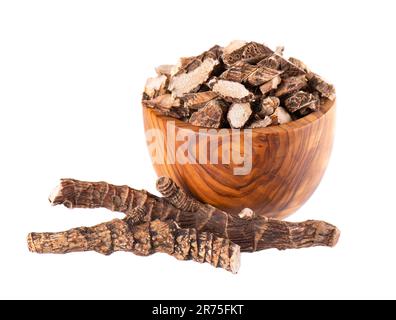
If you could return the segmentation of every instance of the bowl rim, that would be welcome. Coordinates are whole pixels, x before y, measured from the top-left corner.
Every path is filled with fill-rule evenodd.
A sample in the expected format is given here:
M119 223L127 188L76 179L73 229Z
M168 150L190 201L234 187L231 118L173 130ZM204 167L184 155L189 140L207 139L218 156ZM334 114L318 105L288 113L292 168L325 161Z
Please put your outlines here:
M244 128L240 129L224 128L211 128L195 126L187 122L185 122L179 119L164 115L162 115L153 109L143 106L143 109L147 109L148 112L165 121L174 121L177 128L189 129L198 132L205 129L211 131L211 133L219 133L232 130L236 130L243 131L248 129L256 133L264 133L268 134L273 133L278 133L293 130L297 130L313 123L317 121L323 117L331 110L335 107L336 103L336 99L333 100L327 99L320 109L305 116L301 118L284 124L273 126L266 127L262 128Z

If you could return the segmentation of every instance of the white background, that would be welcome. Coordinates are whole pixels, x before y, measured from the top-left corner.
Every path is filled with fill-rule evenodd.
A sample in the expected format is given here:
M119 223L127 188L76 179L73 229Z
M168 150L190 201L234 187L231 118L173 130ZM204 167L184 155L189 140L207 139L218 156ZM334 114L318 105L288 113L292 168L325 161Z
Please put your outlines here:
M348 298L396 298L395 179L395 59L396 53L394 32L396 23L393 1L187 1L11 1L0 1L0 213L0 298L66 298L196 299ZM179 56L198 54L215 43L223 45L234 39L262 41L271 46L286 45L286 54L300 58L336 85L338 97L336 141L330 164L320 187L304 207L289 219L295 221L312 218L327 220L339 226L343 234L336 249L318 248L283 252L272 250L243 255L240 273L236 276L208 265L178 261L163 254L141 257L126 253L117 253L107 257L94 253L80 253L61 256L30 254L27 249L26 234L32 231L56 231L109 220L116 215L103 210L70 210L49 205L46 197L62 176L88 180L105 180L155 192L155 177L145 145L140 102L141 93L146 77L154 75L155 65L175 62Z

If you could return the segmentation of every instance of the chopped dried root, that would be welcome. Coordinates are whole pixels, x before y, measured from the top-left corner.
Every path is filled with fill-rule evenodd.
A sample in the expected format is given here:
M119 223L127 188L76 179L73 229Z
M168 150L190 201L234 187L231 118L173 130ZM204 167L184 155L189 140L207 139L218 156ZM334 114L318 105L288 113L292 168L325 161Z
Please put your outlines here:
M256 42L249 42L243 46L233 51L228 54L223 54L223 61L228 67L239 61L243 61L251 63L256 63L266 57L272 54L273 52L272 50L265 46Z
M167 80L167 76L162 75L157 77L147 79L144 91L144 95L145 94L147 99L150 99L158 97L157 96L165 94L165 88Z
M220 95L224 100L228 102L245 103L253 100L254 96L243 84L236 82L224 80L219 79L215 82L213 86L212 90Z
M319 76L313 73L311 73L306 76L309 80L309 84L312 88L316 90L323 96L331 100L335 100L335 90L334 86L326 82Z
M287 110L282 107L278 107L272 116L273 124L282 124L290 122L292 119L290 115L287 111Z
M260 119L253 122L247 127L252 129L256 128L262 128L270 126L272 123L272 121L270 117L268 116L266 116L262 119Z
M283 80L283 81L279 86L275 92L275 96L279 97L290 94L294 93L306 87L307 85L307 80L305 76L303 75L304 76L291 77Z
M237 129L242 128L246 124L250 117L252 113L252 111L249 103L235 103L233 104L232 104L228 111L227 116L228 121L231 127Z
M181 58L177 65L163 65L156 68L158 77L148 79L143 96L143 106L152 108L161 114L174 117L198 126L204 126L212 128L232 127L237 128L264 126L268 124L269 120L263 121L267 115L271 118L271 126L290 121L289 111L292 115L291 119L295 120L321 108L326 99L335 100L335 90L333 86L314 73L301 61L292 57L288 59L283 56L284 47L277 47L275 52L261 43L235 40L224 48L216 45L197 56ZM247 118L248 112L241 112L242 116L238 116L237 110L247 110L247 103L251 104L251 114ZM230 117L225 117L228 106L236 104L229 112ZM288 110L274 112L279 105ZM209 104L212 100L217 102Z
M258 70L258 67L245 62L240 62L235 63L232 67L231 67L221 74L220 79L241 83L246 81L249 77L250 76Z
M263 66L259 68L248 77L247 80L248 83L253 86L259 86L267 82L272 80L280 75L282 72L275 69L268 68L268 67Z
M187 73L183 73L172 78L171 78L168 89L177 97L182 97L184 94L192 92L198 89L209 77L214 68L219 62L210 58L205 60L196 68L194 70Z
M263 95L265 95L269 93L271 91L277 89L282 80L280 76L276 76L276 77L260 86L260 90Z
M186 94L182 97L183 103L184 101L184 106L194 110L196 110L204 106L210 101L217 98L218 94L212 91L203 91L205 92L201 92Z
M219 100L212 100L207 103L204 107L200 109L196 112L191 115L189 122L190 123L196 126L211 128L220 128L225 120L225 115L227 107L223 101Z
M287 110L292 113L302 109L310 109L313 111L317 110L319 106L320 101L313 94L302 91L299 91L291 96L285 100L284 104Z
M271 96L264 99L262 101L260 105L260 109L257 113L260 117L264 117L272 115L275 111L280 105L280 101L279 98Z

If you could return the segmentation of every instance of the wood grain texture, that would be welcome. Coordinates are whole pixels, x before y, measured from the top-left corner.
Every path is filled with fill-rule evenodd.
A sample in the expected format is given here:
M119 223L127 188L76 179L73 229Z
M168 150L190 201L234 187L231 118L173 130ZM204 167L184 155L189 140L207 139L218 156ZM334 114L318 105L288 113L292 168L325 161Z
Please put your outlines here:
M154 168L158 176L166 176L171 178L188 192L201 201L232 213L238 213L244 208L248 207L254 210L257 214L281 219L293 213L305 203L316 189L326 169L332 148L335 118L335 101L328 100L318 111L314 112L303 118L282 125L256 129L252 129L252 169L248 175L234 175L233 169L238 166L234 164L215 164L167 163L167 150L162 145L157 148L161 154L156 156L164 160L163 164L153 162ZM143 108L145 130L156 129L163 133L165 145L168 144L167 129L167 121L175 122L175 133L188 134L198 139L201 134L200 128L169 117L159 115L149 108ZM221 144L223 135L231 135L231 129L213 129L204 135L217 136ZM185 142L172 139L176 149ZM149 142L161 144L161 139L155 139Z

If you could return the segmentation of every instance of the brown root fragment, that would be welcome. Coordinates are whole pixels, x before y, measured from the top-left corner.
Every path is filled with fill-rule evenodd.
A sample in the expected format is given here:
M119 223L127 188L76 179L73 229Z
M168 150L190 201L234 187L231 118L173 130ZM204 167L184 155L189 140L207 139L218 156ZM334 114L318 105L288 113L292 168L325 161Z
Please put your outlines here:
M173 75L175 76L192 71L196 68L201 65L202 61L196 57L194 56L192 57L181 57L178 62L176 66L175 71Z
M142 256L147 256L159 252L166 253L180 260L193 260L200 263L207 262L213 266L222 268L233 273L237 273L240 265L240 247L230 241L205 232L198 233L195 229L182 229L172 220L163 221L157 220L140 224L136 224L127 217L122 220L117 219L91 227L81 227L62 232L46 233L29 233L28 238L28 247L31 252L42 253L63 254L72 252L93 251L106 255L119 251L130 252ZM220 246L212 248L212 241L221 242ZM212 258L219 255L218 259Z
M282 81L280 76L276 76L276 77L260 86L260 90L263 95L265 95L269 93L271 91L275 89L277 89L281 82Z
M306 107L300 109L297 113L298 114L302 117L314 111L319 110L322 104L323 104L323 100L328 98L324 98L320 97L320 94L316 91L312 93L313 96L316 101L315 106L311 105L309 105ZM312 109L314 107L317 109Z
M282 78L286 78L299 76L304 75L306 74L305 70L301 69L298 65L293 64L290 60L286 60L285 58L280 55L276 53L274 53L274 54L264 59L257 63L258 66L264 66L282 71Z
M304 71L305 73L309 73L310 71L306 64L304 63L300 60L296 58L292 57L288 58L289 62L296 66L300 69Z
M271 117L273 124L283 124L292 121L292 117L291 116L287 111L286 109L282 107L278 107L275 111Z
M317 110L319 107L319 102L318 98L313 95L313 94L302 91L299 91L291 96L285 100L284 104L287 110L292 113L302 109L309 109L313 111Z
M61 179L60 183L53 191L49 197L49 201L53 206L58 205L63 205L70 209L77 208L105 208L111 211L117 212L121 212L129 216L135 215L134 209L138 207L142 207L146 214L143 220L148 221L159 219L176 219L176 216L182 213L166 200L155 196L144 190L139 190L131 188L125 185L118 186L104 182L89 182L72 179Z
M213 91L219 94L222 98L228 102L241 103L245 103L250 101L254 99L254 95L242 84L237 82L229 81L219 79L221 80L215 80L210 84L213 85L212 90Z
M267 57L257 63L257 66L264 66L269 68L272 69L280 70L280 62L278 58L277 59L278 55L273 54L273 55Z
M334 86L330 84L325 81L319 76L318 75L313 73L309 73L307 76L309 82L308 82L310 87L316 90L323 96L331 100L335 100L336 95Z
M250 252L272 248L282 249L295 248L302 248L316 246L336 246L340 232L335 226L322 221L308 221L296 223L271 219L255 215L252 219L245 219L229 214L210 205L204 204L189 196L169 178L162 177L157 180L157 188L165 198L161 198L144 191L136 190L127 186L117 186L102 182L86 182L70 179L62 179L60 186L55 190L50 199L53 205L62 204L70 208L91 208L104 207L110 210L123 212L129 217L136 217L135 207L143 207L146 216L136 218L140 221L167 220L173 220L182 228L192 228L200 232L208 232L227 239L241 246L241 251Z
M209 58L203 61L200 65L189 72L176 75L171 78L169 84L168 88L176 97L180 97L187 93L193 92L199 88L209 77L216 65L218 65L220 61Z
M287 78L283 80L275 92L275 96L280 97L285 95L292 94L306 87L307 85L307 80L305 76L303 75L304 76L299 76Z
M299 223L295 223L258 216L250 213L251 218L247 219L245 212L241 213L242 217L231 215L210 205L202 203L190 197L168 177L162 177L157 180L157 190L172 204L177 208L186 208L185 203L194 203L187 206L193 209L192 215L195 217L195 228L202 231L204 230L216 234L221 235L240 245L242 251L249 252L272 248L282 249L293 248L299 248L317 246L333 246L337 243L340 232L335 226L322 221L317 221L311 220ZM186 211L182 211L186 215L188 215Z
M196 110L206 105L209 101L213 100L218 97L218 94L212 91L203 91L205 92L201 92L186 94L181 98L183 100L185 108L186 107Z
M163 94L165 95L156 96L158 97L148 100L143 100L142 102L144 106L165 111L165 110L169 110L172 106L177 106L178 103L176 99L170 94Z
M225 71L220 75L220 79L241 83L246 81L249 77L251 75L255 72L257 71L258 67L252 65L248 63L241 61L239 61Z
M211 59L217 61L221 58L222 53L222 49L220 46L216 45L214 46L208 50L197 56L180 58L179 62L174 70L172 75L178 76L184 73L188 73L193 71L197 68L200 67L203 62L207 59Z
M167 80L167 76L161 75L160 76L153 78L148 78L145 85L144 92L145 96L147 99L151 99L164 94L166 93L166 88L165 90Z
M259 86L267 82L272 80L280 75L282 72L275 69L268 68L268 67L263 66L259 68L248 77L247 80L248 83L253 86Z
M160 76L163 75L169 78L171 76L175 74L177 69L177 66L175 65L161 65L155 68L156 73Z
M223 48L222 47L218 45L215 45L197 57L202 61L203 61L207 59L220 60L222 56L223 52Z
M223 55L228 55L244 46L248 42L241 40L232 40L227 46L223 48Z
M230 107L227 114L227 118L228 122L232 128L238 129L242 128L246 124L250 117L252 113L250 103L235 103L230 106Z
M262 44L255 42L250 42L228 54L223 54L222 60L228 67L239 61L243 61L251 63L256 63L269 55L274 54L272 50Z
M163 115L165 115L179 119L185 120L190 117L190 110L187 108L183 106L179 106L181 107L172 107L168 112Z
M260 117L265 118L263 117L269 116L274 113L276 109L280 106L280 102L279 98L272 96L265 98L261 101L260 108L257 113Z
M225 115L227 107L223 101L219 100L210 100L205 106L201 108L196 112L192 114L188 122L194 125L209 128L220 128L225 120Z
M184 106L180 105L180 101L178 98L174 98L171 94L165 94L150 100L143 100L142 103L144 107L152 108L162 115L169 116L179 119L189 117L190 113L189 109Z
M276 54L275 59L277 59L279 63L280 69L282 72L282 78L296 77L301 76L307 74L304 70L300 68L296 65L282 57L282 56L277 55Z
M248 128L252 129L257 128L262 128L270 126L272 123L272 121L270 117L268 116L266 116L262 119L260 119L253 122L246 128Z

